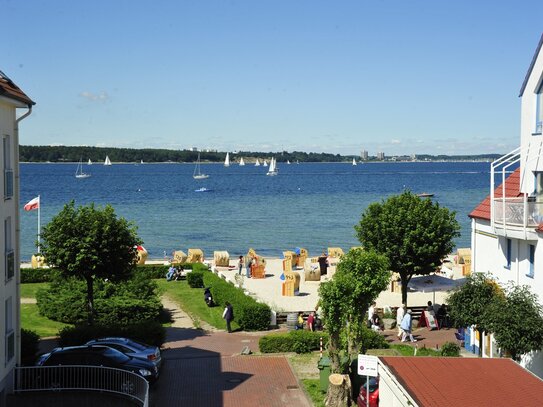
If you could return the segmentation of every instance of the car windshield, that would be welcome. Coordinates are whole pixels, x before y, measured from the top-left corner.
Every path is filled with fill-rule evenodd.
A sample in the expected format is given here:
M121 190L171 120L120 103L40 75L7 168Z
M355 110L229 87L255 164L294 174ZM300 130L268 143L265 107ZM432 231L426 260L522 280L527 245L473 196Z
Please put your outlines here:
M128 340L127 343L132 347L140 351L143 351L147 349L149 347L147 346L134 340Z
M130 358L121 352L111 348L107 348L104 352L104 356L105 356L119 363L126 363Z
M370 377L369 380L369 392L372 393L376 390L378 389L379 385L377 378L373 377ZM363 381L363 385L362 383L361 390L363 387L364 393L366 390L366 381L364 377Z

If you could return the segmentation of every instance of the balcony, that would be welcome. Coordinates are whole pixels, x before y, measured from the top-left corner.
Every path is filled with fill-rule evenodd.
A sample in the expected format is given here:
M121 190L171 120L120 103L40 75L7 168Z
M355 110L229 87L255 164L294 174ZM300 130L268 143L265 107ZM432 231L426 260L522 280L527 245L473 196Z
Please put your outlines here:
M522 228L537 228L543 221L543 202L535 202L534 197L520 197L516 198L495 198L493 202L494 213L493 220L495 227L506 227L506 226Z

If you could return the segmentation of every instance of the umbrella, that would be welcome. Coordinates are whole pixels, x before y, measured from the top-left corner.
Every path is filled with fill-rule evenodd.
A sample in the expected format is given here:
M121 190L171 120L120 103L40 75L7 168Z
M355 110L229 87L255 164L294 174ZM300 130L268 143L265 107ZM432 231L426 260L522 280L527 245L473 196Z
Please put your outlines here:
M465 278L457 279L455 280L438 275L433 274L431 275L425 275L412 278L409 283L408 287L416 291L423 292L432 292L434 303L435 301L435 291L448 291L456 287L460 286L464 284L466 280Z

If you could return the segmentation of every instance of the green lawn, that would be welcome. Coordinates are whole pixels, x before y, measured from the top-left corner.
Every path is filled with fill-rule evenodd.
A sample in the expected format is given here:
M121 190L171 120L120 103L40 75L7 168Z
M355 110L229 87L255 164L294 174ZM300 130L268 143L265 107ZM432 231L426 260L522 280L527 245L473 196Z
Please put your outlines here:
M219 329L226 329L226 324L222 317L223 307L209 307L205 304L203 294L203 289L199 288L190 288L185 280L181 281L171 281L169 282L164 279L157 279L156 281L159 287L161 293L169 297L180 305L181 308L190 315L198 327L199 321L203 321L212 326ZM233 330L237 330L239 326L235 321L231 324Z
M41 337L57 336L59 329L69 325L54 321L40 315L36 304L21 304L21 327L36 332Z
M320 379L302 379L301 381L307 393L310 397L314 407L325 407L324 401L326 394L320 390Z
M48 287L48 283L26 283L20 285L21 297L22 298L35 298L37 290L41 288L46 288Z

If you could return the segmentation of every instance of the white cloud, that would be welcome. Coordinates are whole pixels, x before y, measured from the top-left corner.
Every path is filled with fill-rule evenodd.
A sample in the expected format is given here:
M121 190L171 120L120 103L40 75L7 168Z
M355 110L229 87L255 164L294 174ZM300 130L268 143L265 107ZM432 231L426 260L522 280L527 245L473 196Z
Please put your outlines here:
M389 142L392 144L401 144L401 140L397 139L393 139Z
M107 92L103 91L97 94L91 92L83 91L78 95L92 102L104 102L108 100L109 100L109 96Z

